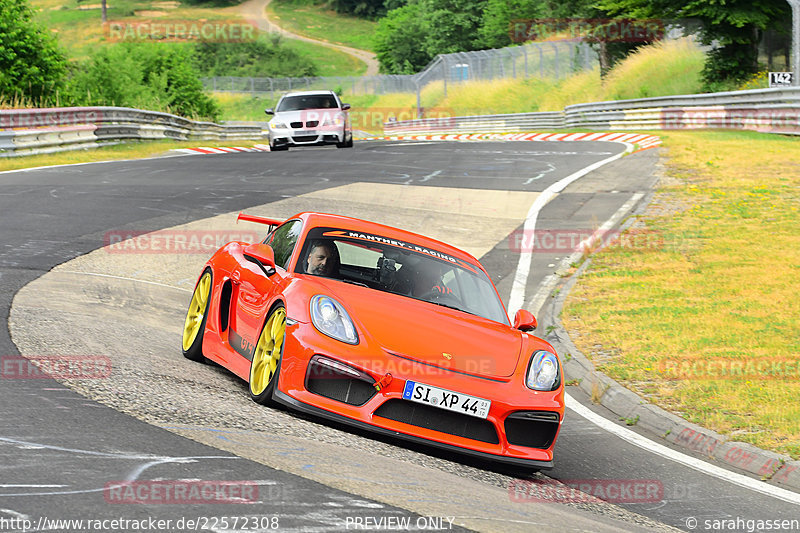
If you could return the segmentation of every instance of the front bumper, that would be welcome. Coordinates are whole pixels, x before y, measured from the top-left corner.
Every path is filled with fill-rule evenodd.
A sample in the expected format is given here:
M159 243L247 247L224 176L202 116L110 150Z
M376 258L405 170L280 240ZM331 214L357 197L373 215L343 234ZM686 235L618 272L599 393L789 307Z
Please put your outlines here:
M499 380L488 379L412 362L404 359L394 360L391 355L377 347L363 345L349 346L322 335L310 324L297 323L287 328L284 353L274 400L292 408L367 430L457 452L485 460L539 469L553 468L553 449L564 416L563 390L545 393L532 391L525 387L521 379ZM491 400L488 416L483 419L403 400L403 389L407 379ZM333 384L326 390L310 379L309 364L315 355L340 362L358 370L362 377L343 387ZM371 384L384 380L390 372L393 378L376 391Z
M329 130L270 130L269 135L270 143L276 146L285 145L295 146L308 145L321 145L341 143L345 141L343 132L337 132Z

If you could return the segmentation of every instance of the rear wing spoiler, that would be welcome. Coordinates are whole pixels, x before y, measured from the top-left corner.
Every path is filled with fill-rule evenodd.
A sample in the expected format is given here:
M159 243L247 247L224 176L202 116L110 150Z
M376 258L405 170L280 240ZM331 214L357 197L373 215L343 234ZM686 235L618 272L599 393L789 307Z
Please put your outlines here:
M240 220L262 224L269 226L270 233L274 227L278 226L284 222L284 220L274 219L252 215L247 214L240 212L237 218L237 222Z

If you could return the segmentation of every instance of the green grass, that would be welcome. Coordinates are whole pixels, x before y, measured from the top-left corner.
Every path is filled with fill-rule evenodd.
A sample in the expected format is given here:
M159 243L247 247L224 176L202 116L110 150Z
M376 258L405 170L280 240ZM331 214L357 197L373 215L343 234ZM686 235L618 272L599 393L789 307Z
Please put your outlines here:
M359 76L364 74L367 68L366 64L354 57L343 52L319 45L303 41L285 38L282 42L286 47L295 50L301 57L305 57L311 60L316 64L318 71L318 76L324 77L333 76Z
M800 140L758 133L717 131L713 132L660 132L668 158L668 181L662 184L647 213L638 222L638 232L651 236L648 246L615 246L596 254L591 267L569 297L562 317L568 330L581 332L575 339L580 349L590 356L599 349L616 355L598 365L600 369L653 401L691 421L743 441L800 458L800 321L800 297L796 289L800 266L796 229L800 221Z
M96 47L113 42L101 24L101 13L99 9L79 9L80 5L87 6L89 2L80 3L76 0L32 0L32 4L37 11L37 20L55 34L71 60L85 60ZM154 0L109 0L108 20L115 23L168 22L184 22L188 24L206 21L228 21L239 24L246 23L239 14L236 6L230 7L204 7L200 4L184 4ZM317 67L319 76L355 76L363 74L366 70L365 64L349 55L323 46L287 38L282 41L283 45L296 51L299 55L312 61ZM165 42L164 47L173 43Z
M322 4L317 3L312 0L275 0L267 7L271 17L279 21L279 25L294 33L325 41L341 44L355 48L372 51L372 36L377 26L377 22L356 17L339 14Z

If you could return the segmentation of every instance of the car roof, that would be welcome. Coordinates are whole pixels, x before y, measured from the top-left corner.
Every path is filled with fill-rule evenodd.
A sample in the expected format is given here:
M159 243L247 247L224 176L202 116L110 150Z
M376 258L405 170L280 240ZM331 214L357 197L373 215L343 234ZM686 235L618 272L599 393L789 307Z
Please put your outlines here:
M330 227L373 234L422 246L438 251L480 266L479 261L472 255L458 248L438 240L405 230L370 221L340 215L316 212L301 212L290 219L302 219L307 227Z
M290 92L282 96L284 97L297 96L327 95L335 95L334 91L330 90L315 90L311 91L302 91Z

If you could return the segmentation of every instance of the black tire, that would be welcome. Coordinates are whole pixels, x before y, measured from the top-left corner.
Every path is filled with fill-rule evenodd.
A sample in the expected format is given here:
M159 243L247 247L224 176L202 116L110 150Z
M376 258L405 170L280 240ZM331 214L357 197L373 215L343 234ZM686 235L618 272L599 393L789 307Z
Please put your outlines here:
M212 282L212 274L211 269L207 268L200 277L192 295L186 317L182 342L182 354L188 359L197 362L207 362L202 352L202 343L210 305ZM199 314L202 307L202 315ZM200 291L206 292L203 295Z
M282 145L276 145L270 144L270 151L288 151L289 147L288 144Z
M264 405L274 404L272 397L277 383L284 351L286 322L286 312L283 304L279 303L271 309L266 319L254 351L249 375L248 388L251 399L257 403ZM273 362L277 350L277 359Z

